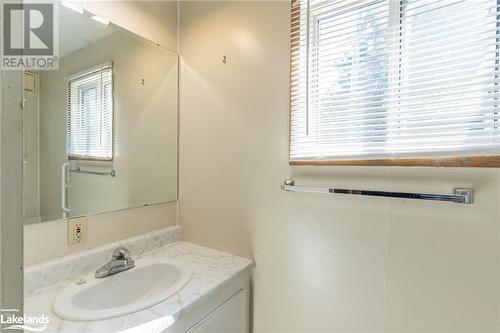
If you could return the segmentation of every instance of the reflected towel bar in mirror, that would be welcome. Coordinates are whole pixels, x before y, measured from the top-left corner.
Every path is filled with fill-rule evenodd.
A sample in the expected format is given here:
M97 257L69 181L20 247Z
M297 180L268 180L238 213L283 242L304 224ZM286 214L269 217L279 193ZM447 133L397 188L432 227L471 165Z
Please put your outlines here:
M108 172L102 172L85 170L81 170L81 169L82 168L78 167L74 169L70 169L69 172L76 173L90 174L94 175L107 176L115 177L116 175L116 170L112 170Z
M473 204L473 189L467 188L456 188L453 190L453 194L436 194L420 193L398 192L364 190L316 187L302 186L295 185L295 181L291 179L287 179L281 187L283 191L294 192L325 193L349 194L358 195L382 197L425 200L444 201L465 204Z

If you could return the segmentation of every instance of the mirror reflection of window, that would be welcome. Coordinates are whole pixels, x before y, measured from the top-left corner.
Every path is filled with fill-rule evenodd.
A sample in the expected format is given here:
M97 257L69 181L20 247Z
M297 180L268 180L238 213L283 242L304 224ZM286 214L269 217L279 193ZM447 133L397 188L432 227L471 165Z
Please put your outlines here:
M67 142L67 154L69 159L84 160L100 160L111 161L113 158L113 128L112 67L109 65L104 65L94 69L72 76L68 81Z
M25 137L24 194L25 223L32 223L59 220L64 217L85 216L129 208L139 207L177 200L177 126L178 66L177 55L154 43L110 23L105 25L92 19L89 13L78 13L61 5L60 11L59 34L60 61L58 70L40 72L37 79L27 73L25 87L25 120L23 127Z

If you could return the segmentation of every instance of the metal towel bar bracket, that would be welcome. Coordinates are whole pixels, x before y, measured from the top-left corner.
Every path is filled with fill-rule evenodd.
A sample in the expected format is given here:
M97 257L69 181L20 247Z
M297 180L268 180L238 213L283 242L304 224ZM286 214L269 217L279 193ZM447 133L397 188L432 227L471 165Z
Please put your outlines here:
M74 168L76 169L70 169L69 172L76 173L90 174L94 175L107 176L115 177L116 175L116 170L112 170L109 172L101 172L95 171L83 170L79 167Z
M453 194L436 194L420 193L398 192L364 190L343 189L339 188L310 187L308 186L299 186L295 185L295 181L291 179L287 179L281 187L283 191L294 192L323 193L348 194L370 196L395 198L429 200L451 202L465 204L472 204L474 201L474 193L473 189L467 188L456 188L453 190Z

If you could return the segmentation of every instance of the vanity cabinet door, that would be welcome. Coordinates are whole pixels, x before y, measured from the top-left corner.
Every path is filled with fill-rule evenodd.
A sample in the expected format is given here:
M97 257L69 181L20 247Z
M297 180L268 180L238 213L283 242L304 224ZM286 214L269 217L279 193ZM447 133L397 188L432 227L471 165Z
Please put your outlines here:
M247 290L240 290L240 291L218 307L190 329L185 332L190 333L244 333L248 332L248 310L246 302L247 296Z

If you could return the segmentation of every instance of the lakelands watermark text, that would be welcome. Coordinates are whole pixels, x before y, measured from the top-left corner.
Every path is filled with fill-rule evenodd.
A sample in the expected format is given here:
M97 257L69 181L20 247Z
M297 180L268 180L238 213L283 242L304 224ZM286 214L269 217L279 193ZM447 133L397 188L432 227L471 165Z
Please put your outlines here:
M50 322L49 317L43 314L37 316L27 315L25 314L21 316L18 309L0 309L0 321L1 327L5 330L21 330L35 332L41 332L45 330Z

